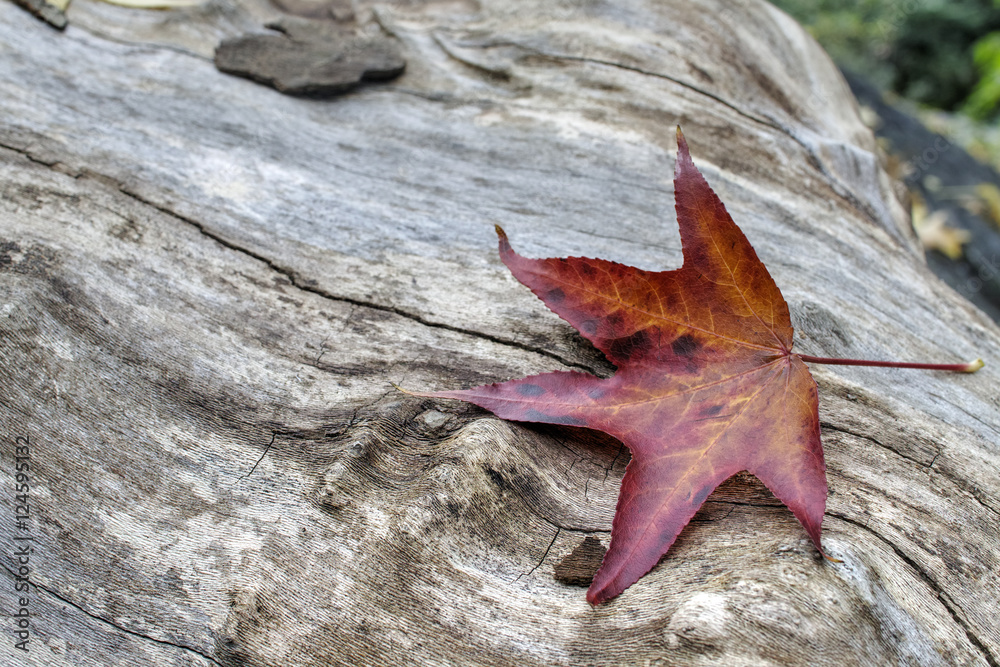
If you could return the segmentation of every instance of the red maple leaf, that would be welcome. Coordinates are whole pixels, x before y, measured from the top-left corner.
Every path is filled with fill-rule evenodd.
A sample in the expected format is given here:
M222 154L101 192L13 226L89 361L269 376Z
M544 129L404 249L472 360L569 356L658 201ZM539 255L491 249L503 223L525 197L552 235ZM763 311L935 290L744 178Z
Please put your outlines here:
M788 306L762 262L692 161L679 127L675 182L676 209L685 260L680 269L655 273L600 259L578 258L529 259L516 254L499 226L500 256L513 275L603 352L619 370L607 380L579 372L555 372L464 390L416 394L423 396L460 399L482 406L504 419L588 427L617 437L633 455L623 478L608 550L586 597L594 605L618 595L656 565L712 491L725 480L743 469L756 476L792 511L822 554L820 535L827 490L819 426L817 386L803 360L833 363L866 363L805 357L791 352L793 335ZM937 365L866 362L871 364L972 371L980 364Z

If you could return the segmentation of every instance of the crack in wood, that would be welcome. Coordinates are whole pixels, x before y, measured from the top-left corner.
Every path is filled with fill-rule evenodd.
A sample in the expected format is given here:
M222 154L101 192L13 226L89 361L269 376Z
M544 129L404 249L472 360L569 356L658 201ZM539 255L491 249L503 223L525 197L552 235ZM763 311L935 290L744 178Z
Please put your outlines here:
M615 456L610 465L605 469L604 482L606 482L611 471L613 470L616 463L621 454L625 450L625 445L621 444L618 451Z
M269 268L285 277L297 289L331 300L393 314L430 328L442 329L548 357L569 368L573 368L597 375L596 369L567 359L546 349L470 329L430 320L397 307L365 301L351 297L333 294L309 284L294 271L284 267L264 255L243 247L208 229L205 225L154 202L132 191L124 184L99 174L91 175L112 184L124 195L142 204L193 227L201 234L228 249L245 255L263 263ZM49 162L33 156L29 150L0 143L0 148L8 149L25 157L32 162L51 168L61 163L57 161Z
M959 404L945 397L929 391L929 396L933 397L959 410L971 418L982 424L995 434L1000 436L1000 430L997 429L995 425L983 421L981 417L970 412Z
M670 75L612 61L589 57L547 52L515 42L498 42L481 45L472 45L479 48L486 48L500 46L513 46L541 57L574 62L591 63L624 70L668 81L717 102L740 116L784 134L800 146L805 152L808 163L827 179L829 187L841 198L870 221L878 225L878 217L873 210L859 199L832 173L826 168L814 149L787 127L772 119L755 115L744 110L722 97L691 83Z
M237 480L249 478L253 473L266 455L269 451L274 443L278 432L273 432L271 440L265 448L261 455L252 467L249 472L242 476Z
M119 631L132 636L162 645L176 648L196 654L213 664L223 667L221 663L205 653L193 647L162 639L155 638L121 626L114 622L91 612L59 593L32 580L29 584L36 589L42 591L63 603L72 607L89 618L112 627ZM4 569L12 578L16 575L4 564Z
M843 433L875 444L881 448L891 452L904 459L912 462L924 469L930 471L944 450L939 450L934 456L930 463L926 464L918 460L908 456L871 436L854 432L821 420L821 426L837 432ZM979 505L993 514L1000 516L1000 512L982 500L978 495L959 479L945 470L935 468L935 472L953 484L955 488L965 493Z
M534 567L529 571L518 576L511 584L515 583L523 577L529 577L543 564L556 540L561 532L561 528L557 528L556 533L542 555L540 559Z
M878 217L873 210L859 199L833 174L827 169L811 147L787 127L769 118L763 118L747 112L725 99L690 83L671 76L605 60L574 56L554 56L569 60L593 63L623 69L644 75L667 80L715 101L741 116L775 130L789 137L804 150L809 164L826 178L831 189L840 197L865 217L877 224Z
M940 454L940 449L933 458L931 463L928 464L909 456L869 435L854 432L850 430L826 421L820 420L820 426L837 432L842 433L873 443L881 448L892 452L902 458L916 464L923 469L929 469Z
M209 230L202 224L146 199L120 184L119 189L123 194L174 218L193 226L202 234L226 248L248 256L263 263L271 269L287 278L292 285L302 291L314 294L322 298L393 314L430 328L436 328L474 337L541 355L555 360L566 367L575 368L591 374L596 374L595 370L585 365L568 360L546 349L528 345L512 340L461 327L439 322L435 322L397 307L370 302L346 296L333 294L309 284L294 271L280 265L265 256L243 247Z
M543 515L536 515L544 521L553 527L563 531L589 534L592 533L611 533L611 529L598 529L586 528L562 525Z
M989 651L985 642L975 635L972 629L962 617L964 612L937 581L914 560L906 554L893 542L866 524L862 524L843 514L831 512L825 514L855 526L873 535L885 544L931 588L937 598L949 613L956 624L962 629L969 640L980 652L991 667L1000 667L1000 660Z

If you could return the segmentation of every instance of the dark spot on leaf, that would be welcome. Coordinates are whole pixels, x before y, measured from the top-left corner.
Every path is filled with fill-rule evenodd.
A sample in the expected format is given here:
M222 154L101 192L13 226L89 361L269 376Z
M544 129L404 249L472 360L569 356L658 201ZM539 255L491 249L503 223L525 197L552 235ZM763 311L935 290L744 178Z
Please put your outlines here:
M691 504L696 507L700 507L706 499L712 490L709 486L705 486L697 490L697 492L691 501Z
M586 422L578 418L567 415L548 415L533 409L531 409L525 412L523 419L525 421L531 421L554 424L573 426L585 426Z
M587 395L594 400L598 400L602 398L606 393L604 389L600 388L593 388L587 391Z
M551 305L555 305L561 303L565 298L565 294L563 290L559 288L557 288L550 291L546 296L545 301Z
M689 334L684 334L674 340L671 346L673 351L676 356L681 357L691 358L700 347L700 343Z
M649 345L649 338L645 331L638 331L629 336L612 340L607 343L607 348L612 359L624 360L633 356L635 352L648 349Z
M596 320L587 320L580 323L579 329L584 335L589 336L593 336L597 331L598 325Z
M528 383L517 385L518 394L531 397L541 395L545 393L545 389L536 384Z
M700 416L705 417L709 417L717 415L720 413L724 406L722 405L715 405L701 408L700 412Z

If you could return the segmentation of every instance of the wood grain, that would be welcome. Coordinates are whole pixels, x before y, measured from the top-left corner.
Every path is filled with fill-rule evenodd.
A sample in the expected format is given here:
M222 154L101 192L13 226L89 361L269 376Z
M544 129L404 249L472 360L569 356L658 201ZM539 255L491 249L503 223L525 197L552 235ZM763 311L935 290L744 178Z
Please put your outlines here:
M61 34L9 2L0 4L0 418L4 497L13 490L12 440L28 436L33 449L34 635L27 657L6 636L0 654L31 665L978 665L1000 665L998 530L1000 409L996 396L1000 330L930 273L846 86L819 47L788 18L762 2L599 2L495 0L354 5L358 21L398 38L408 65L404 76L328 101L295 99L214 70L214 45L278 17L264 0L217 0L185 11L143 12L74 0ZM983 357L988 366L974 376L845 367L816 369L830 488L823 542L842 564L822 563L796 519L749 476L739 476L718 490L655 570L607 606L590 608L581 589L556 580L554 567L591 537L605 544L627 453L613 440L581 431L502 422L475 408L407 397L392 388L449 389L564 368L609 374L609 363L508 275L496 256L492 225L500 223L526 256L592 255L651 269L676 268L681 260L673 208L673 127L682 124L697 164L745 232L790 304L798 351L814 355L951 362ZM12 543L7 537L3 605L13 605Z

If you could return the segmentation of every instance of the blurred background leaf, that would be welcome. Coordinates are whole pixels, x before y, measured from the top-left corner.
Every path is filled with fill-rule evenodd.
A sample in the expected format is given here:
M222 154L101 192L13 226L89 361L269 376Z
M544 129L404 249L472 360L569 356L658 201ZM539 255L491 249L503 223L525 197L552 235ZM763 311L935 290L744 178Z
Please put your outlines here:
M886 167L907 188L914 230L926 252L928 265L947 282L1000 323L1000 80L1000 0L770 0L802 23L840 66L861 106L862 119L871 126L887 154Z

